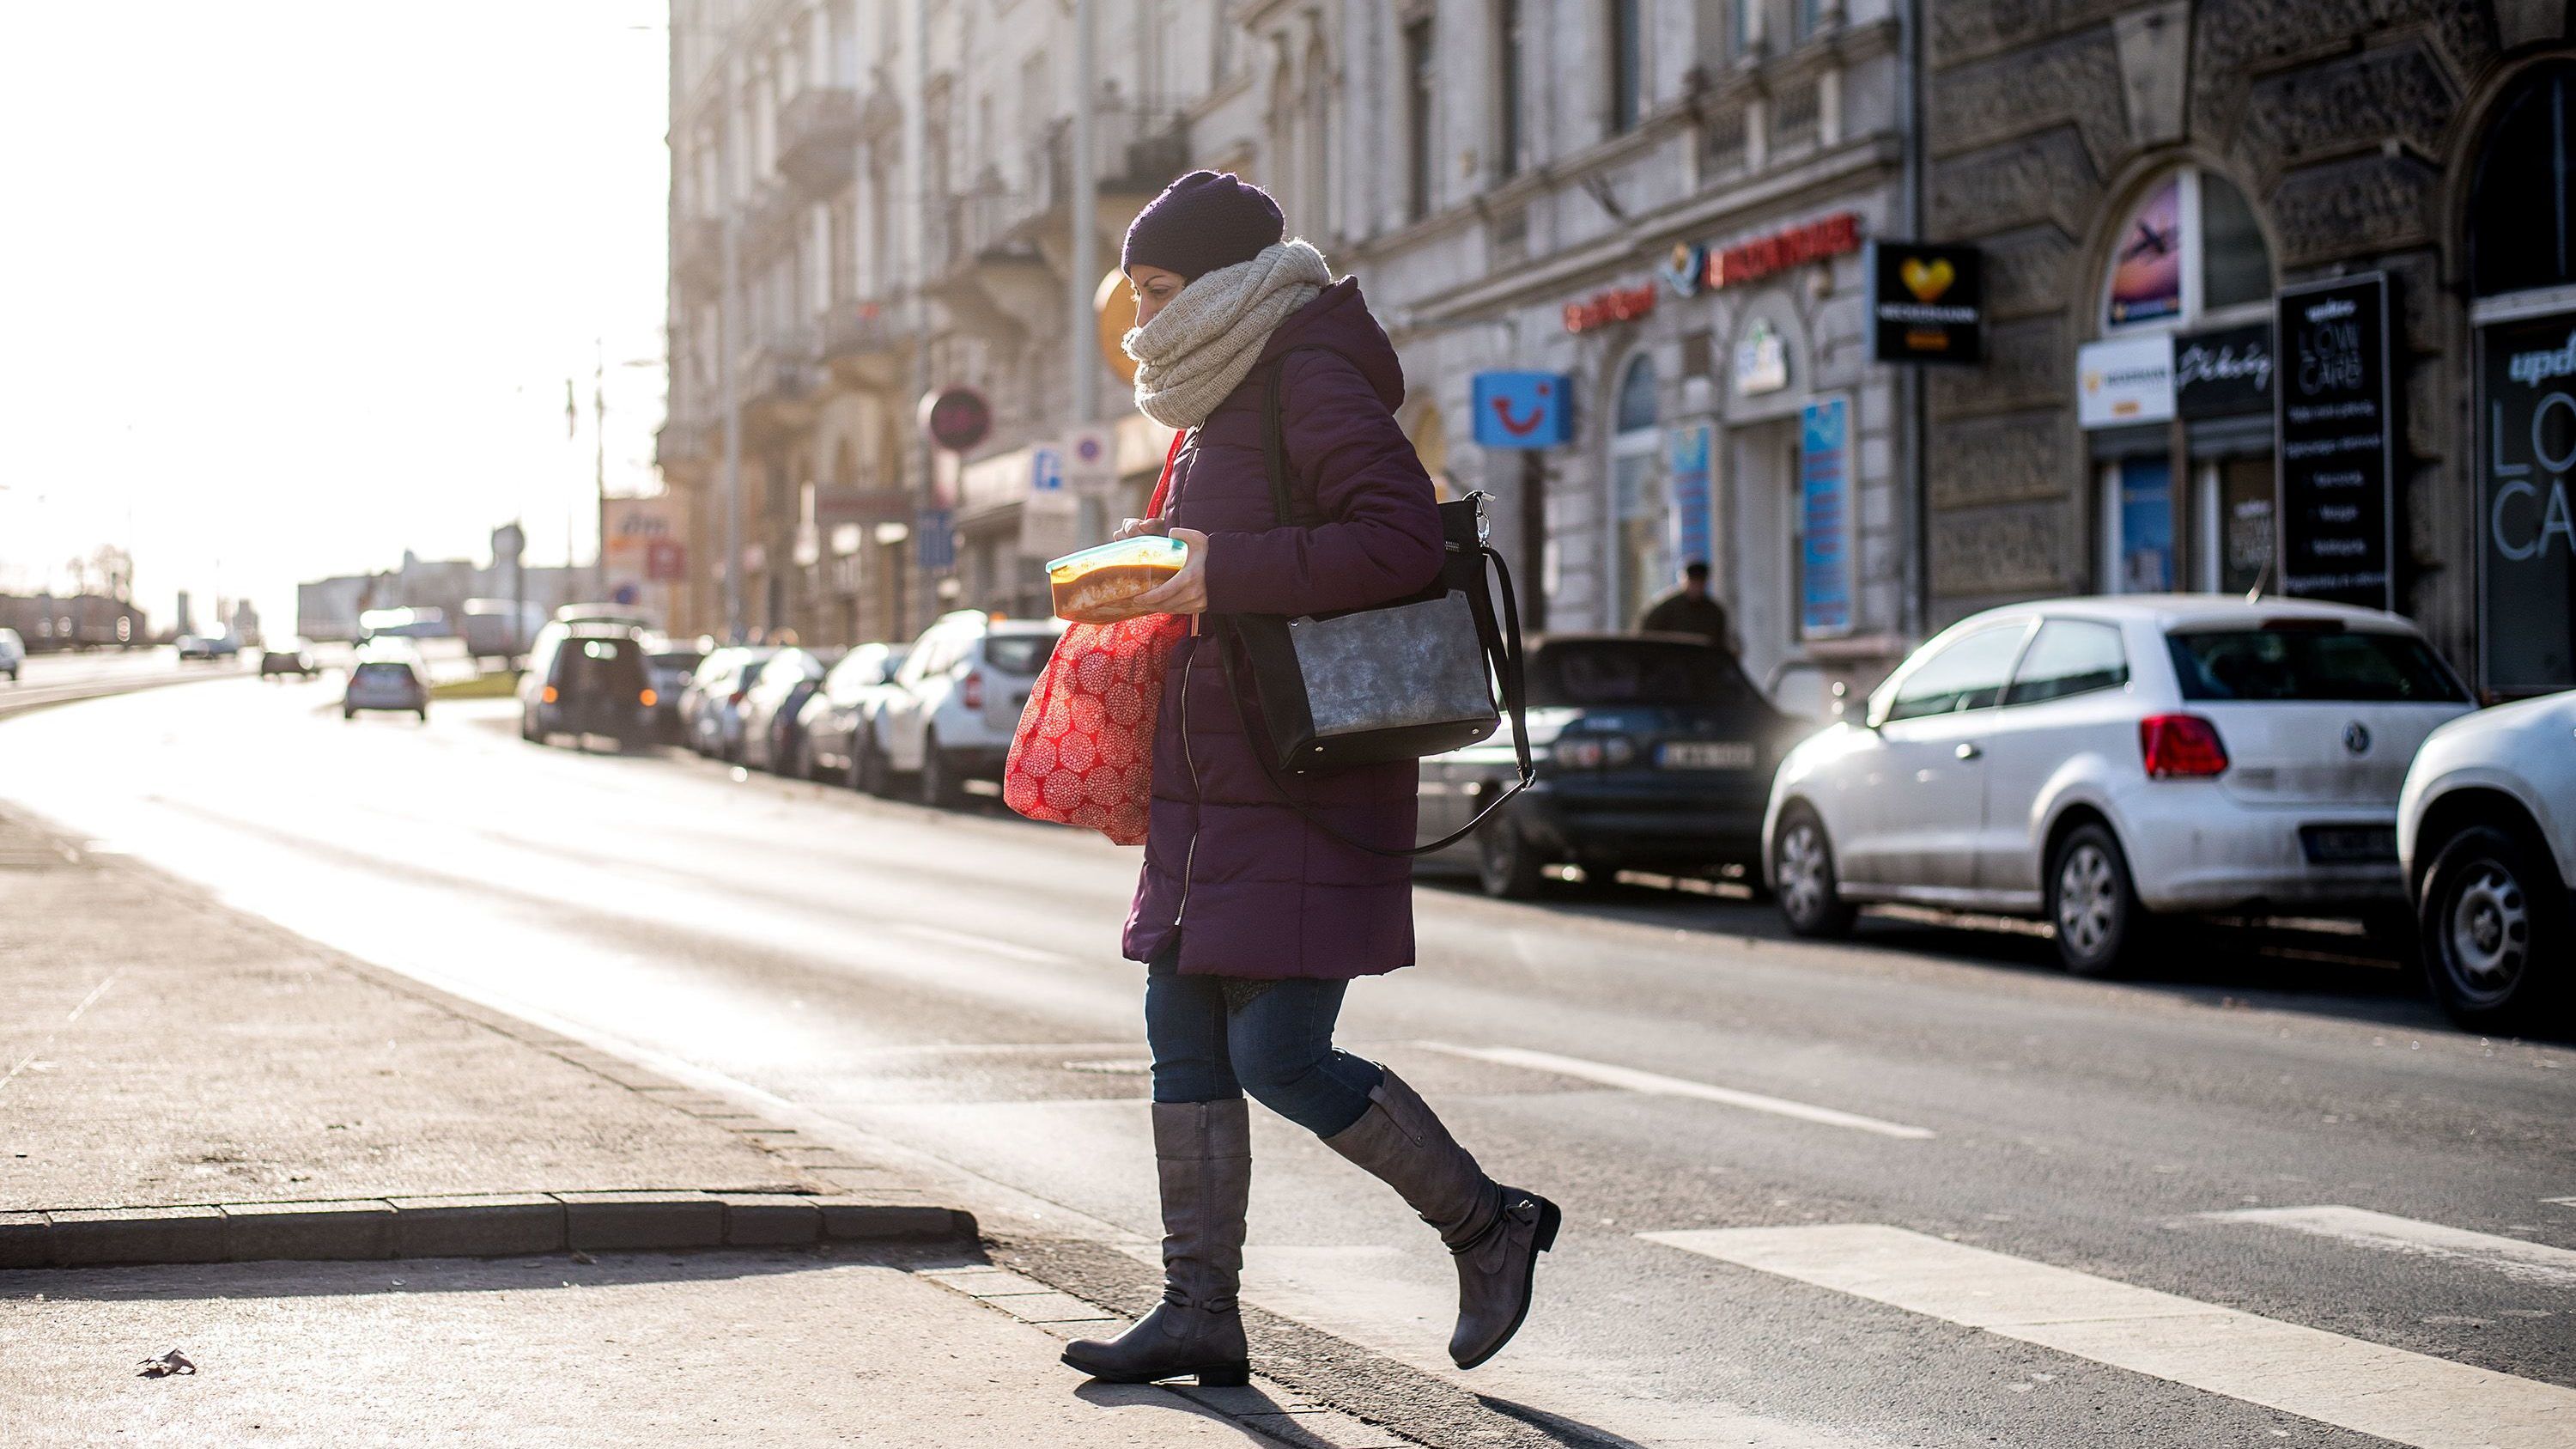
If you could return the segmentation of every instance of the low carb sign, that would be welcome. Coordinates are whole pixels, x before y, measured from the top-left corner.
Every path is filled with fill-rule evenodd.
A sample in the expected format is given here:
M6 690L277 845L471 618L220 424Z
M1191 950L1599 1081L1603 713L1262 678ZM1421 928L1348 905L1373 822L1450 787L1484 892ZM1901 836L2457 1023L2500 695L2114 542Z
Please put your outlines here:
M2479 533L2482 683L2500 694L2538 693L2576 687L2576 481L2576 314L2486 327L2479 339Z

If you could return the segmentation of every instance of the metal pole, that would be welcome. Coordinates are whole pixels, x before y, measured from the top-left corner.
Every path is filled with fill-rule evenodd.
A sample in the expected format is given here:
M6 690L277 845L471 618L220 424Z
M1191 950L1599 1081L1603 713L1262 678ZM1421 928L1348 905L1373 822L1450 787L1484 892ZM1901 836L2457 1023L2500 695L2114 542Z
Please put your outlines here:
M930 268L927 243L927 210L942 199L930 196L927 177L928 0L912 0L906 61L907 101L902 141L904 185L911 203L906 209L906 252L910 262L912 340L911 390L915 400L929 393L928 312L925 290ZM894 638L909 638L913 592L930 586L928 570L904 570L899 554L895 605ZM921 512L927 509L936 486L935 465L929 440L924 433L916 441L915 456L921 482L915 520L906 541L915 550L920 549Z
M735 370L736 289L738 282L738 209L735 196L734 155L736 132L731 56L718 60L724 68L723 123L720 133L718 200L721 210L720 281L718 304L718 375L723 424L723 504L725 515L725 551L724 564L726 640L737 644L744 636L744 607L741 570L742 536L740 471L741 459L740 421Z
M1074 98L1070 139L1070 182L1071 266L1069 347L1072 423L1083 428L1096 422L1100 412L1098 355L1091 301L1098 283L1098 241L1096 143L1096 56L1093 0L1074 0Z
M595 596L605 599L608 592L606 569L607 529L604 435L605 431L604 367L604 340L595 339L594 398L594 457L596 513Z
M1924 636L1930 616L1928 471L1923 364L1898 364L1899 409L1903 479L1898 502L1903 550L1902 628L1907 644ZM1922 35L1924 0L1904 0L1899 7L1899 124L1901 128L1901 213L1909 240L1925 241L1922 76Z

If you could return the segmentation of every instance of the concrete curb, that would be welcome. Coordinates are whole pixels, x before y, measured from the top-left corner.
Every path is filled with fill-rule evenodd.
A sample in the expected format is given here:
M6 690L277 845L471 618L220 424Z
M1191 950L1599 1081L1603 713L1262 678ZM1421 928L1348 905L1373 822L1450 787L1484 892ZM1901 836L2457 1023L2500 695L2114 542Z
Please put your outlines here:
M837 1241L973 1242L978 1225L966 1211L917 1203L762 1193L716 1193L683 1190L483 1195L0 1213L0 1270L255 1261L314 1261L509 1256L578 1250L621 1251L729 1247L797 1247Z

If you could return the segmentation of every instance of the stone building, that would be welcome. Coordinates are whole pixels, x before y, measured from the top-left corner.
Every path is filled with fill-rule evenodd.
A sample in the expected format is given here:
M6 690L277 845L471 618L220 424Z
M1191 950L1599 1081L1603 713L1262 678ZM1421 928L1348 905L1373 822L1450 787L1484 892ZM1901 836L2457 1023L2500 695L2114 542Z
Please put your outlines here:
M1256 0L1237 9L1251 51L1246 91L1194 132L1200 164L1237 166L1269 186L1336 267L1357 274L1403 355L1411 395L1403 418L1426 462L1448 488L1492 494L1498 542L1515 562L1527 620L1553 631L1630 627L1691 558L1710 561L1754 678L1811 703L1827 677L1874 681L1913 635L1894 369L1869 361L1862 282L1866 242L1900 231L1899 32L1889 0L1626 0L1581 4L1558 0ZM1479 446L1477 377L1537 373L1571 426L1546 448ZM1814 459L1842 509L1820 522L1811 569L1800 476Z
M2323 0L2211 0L2141 4L1948 0L1930 7L1925 116L1931 231L1984 249L1990 331L1986 365L1936 374L1929 392L1927 581L1934 626L1992 601L2072 590L2278 588L2320 549L2370 563L2386 535L2385 591L2481 689L2504 695L2575 685L2576 543L2563 479L2576 447L2576 233L2565 205L2576 56L2559 3ZM2353 468L2320 474L2290 412L2333 359L2302 335L2275 337L2280 317L2301 328L2357 301L2362 326L2381 289L2385 277L2388 503L2381 509L2376 445ZM2169 339L2172 376L2103 407L2122 357L2154 359ZM2381 362L2364 328L2360 380L2375 387Z
M671 415L658 443L663 476L688 503L692 559L684 630L725 631L724 391L727 338L740 432L739 623L748 634L791 628L808 644L911 636L939 609L961 605L1031 607L1045 592L1021 536L1041 446L1072 428L1073 210L1070 204L1073 50L1069 7L1047 0L674 0L672 28ZM1095 138L1097 265L1113 269L1125 218L1188 165L1187 112L1234 63L1219 7L1180 0L1097 0ZM990 435L955 456L925 447L917 409L925 395L964 387L990 404ZM1160 461L1159 441L1124 401L1124 386L1093 347L1085 354L1125 464L1141 471ZM1093 498L1073 528L1096 534L1117 498Z

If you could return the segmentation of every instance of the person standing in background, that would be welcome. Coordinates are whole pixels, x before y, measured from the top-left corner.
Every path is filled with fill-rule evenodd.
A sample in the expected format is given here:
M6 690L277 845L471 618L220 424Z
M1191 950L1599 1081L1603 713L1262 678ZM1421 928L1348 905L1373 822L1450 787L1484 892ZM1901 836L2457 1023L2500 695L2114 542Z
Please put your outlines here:
M1699 635L1706 638L1712 645L1734 656L1741 653L1727 609L1709 593L1710 565L1704 560L1692 560L1684 567L1681 586L1655 602L1640 619L1640 631Z

